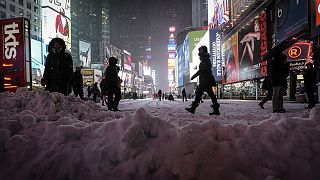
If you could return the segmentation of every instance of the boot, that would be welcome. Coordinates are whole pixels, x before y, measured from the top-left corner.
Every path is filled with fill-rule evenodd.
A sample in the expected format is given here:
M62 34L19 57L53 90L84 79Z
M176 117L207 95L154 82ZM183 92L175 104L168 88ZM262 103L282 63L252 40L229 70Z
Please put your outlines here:
M195 111L198 105L197 103L193 102L190 108L186 108L184 109L193 114L194 114Z
M215 105L217 106L211 105L209 105L213 108L213 112L209 113L209 115L220 115L220 111L219 110L220 104Z

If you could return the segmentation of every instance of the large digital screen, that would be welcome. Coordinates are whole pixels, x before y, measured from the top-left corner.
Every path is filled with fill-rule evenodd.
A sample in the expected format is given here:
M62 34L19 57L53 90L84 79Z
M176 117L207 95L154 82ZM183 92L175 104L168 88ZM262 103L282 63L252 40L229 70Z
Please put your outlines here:
M263 10L261 13L249 22L249 25L241 29L238 33L238 41L239 73L239 80L246 80L260 77L265 75L264 70L262 75L261 66L262 66L261 61L261 57L266 51L267 46L266 45L267 40L266 31L266 14Z
M66 43L68 52L69 51L71 51L71 17L70 0L57 1L47 0L42 0L42 36L44 40L44 42L48 45L51 40L52 39L57 37L62 38Z
M27 86L27 72L25 50L26 49L25 44L24 18L15 18L11 19L0 20L0 32L1 30L0 39L0 53L1 51L0 60L0 71L4 76L4 86L6 91L10 91L15 92L18 87L23 87Z
M184 85L183 77L184 63L184 54L182 50L183 50L182 46L178 51L178 87L180 87Z
M290 70L299 70L303 68L304 68L305 64L309 63L311 62L312 50L312 43L308 41L304 41L306 42L298 42L293 45L284 51L284 54L287 55L287 62L289 62L290 66Z
M190 57L189 40L189 35L187 35L182 46L183 50L182 49L183 53L184 59L183 78L183 82L186 83L190 82L190 73L189 69Z
M197 42L193 44L196 45L193 47L192 54L192 62L189 63L190 71L190 76L194 75L199 69L199 67L200 61L198 53L198 48L202 46L206 46L208 50L208 53L210 53L210 42L209 31L204 31L205 33L200 39L199 37L199 41L195 41ZM196 78L192 80L189 81L192 82L197 82L198 80L198 78Z
M225 23L229 21L230 11L230 9L229 0L208 0L208 22L209 28L216 28Z
M277 27L276 38L276 45L279 44L288 38L305 29L308 27L308 0L277 0L275 4L274 11L276 14L276 23Z
M105 58L109 59L110 57L114 57L118 59L118 61L117 65L121 66L121 55L122 51L119 47L118 49L117 47L110 44L109 43L106 47L106 52L107 50L106 55L107 57ZM106 62L107 64L108 66L108 61Z
M131 54L128 52L124 50L123 53L124 59L123 57L124 61L124 69L125 69L129 71L133 70L132 69L131 62L132 58L131 60Z
M222 46L224 50L224 56L225 66L223 69L223 75L222 79L223 83L231 83L239 81L239 70L238 51L238 33L235 33L235 34L225 41Z
M320 0L312 0L310 6L310 19L311 33L311 37L312 37L316 36L320 34Z
M189 54L188 61L191 63L193 63L193 54L192 56L193 51L197 45L201 40L207 31L206 30L203 30L199 31L195 31L189 32L188 36L189 38L188 37L189 45Z
M83 41L80 40L79 43L79 57L81 62L84 67L90 67L91 63L91 43L90 43Z

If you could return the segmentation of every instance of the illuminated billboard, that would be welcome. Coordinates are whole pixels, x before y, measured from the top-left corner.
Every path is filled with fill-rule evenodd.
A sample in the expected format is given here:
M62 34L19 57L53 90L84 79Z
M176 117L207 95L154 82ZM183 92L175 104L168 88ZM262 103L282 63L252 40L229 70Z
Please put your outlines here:
M184 63L184 54L182 50L183 48L181 47L178 51L178 56L177 54L178 60L178 87L180 87L184 85L183 81L183 77Z
M168 59L168 68L174 68L175 66L175 59Z
M239 81L239 70L238 51L238 33L236 33L233 35L223 43L222 47L224 50L224 58L225 66L223 69L223 73L222 82L225 83L231 83Z
M320 34L320 0L314 0L316 1L311 1L310 8L310 19L311 33L311 37L312 37L316 36Z
M230 11L229 0L208 0L208 22L209 28L216 28L225 23L229 21Z
M212 64L212 68L211 68L213 76L214 76L216 81L221 81L222 79L222 60L223 56L222 47L222 37L221 32L216 29L212 29L208 32L210 32L210 59Z
M71 19L70 2L71 0L58 1L46 0L42 0L42 39L43 37L45 43L48 45L51 40L52 39L58 37L62 39L66 42L68 52L69 51L71 51Z
M276 20L277 29L275 37L275 41L276 45L279 44L288 38L305 29L308 28L308 9L309 9L307 0L277 0L274 5L274 9Z
M118 61L117 65L121 66L121 55L122 51L121 49L114 46L110 44L109 43L106 47L106 58L109 59L110 57L114 57L118 59ZM107 62L106 62L107 64L109 63Z
M262 77L266 75L266 66L265 62L262 62L262 56L266 53L267 47L267 39L266 15L265 11L263 11L248 23L250 24L241 29L238 33L238 46L239 68L239 80L245 80Z
M91 63L91 44L87 42L83 41L80 40L79 43L79 57L81 62L84 67L90 67Z
M188 61L191 63L193 62L193 54L192 56L193 51L197 45L201 40L207 31L208 30L201 30L199 31L195 31L189 32L188 37L189 53ZM197 52L196 54L198 54Z
M4 76L4 87L6 91L10 91L15 92L18 87L26 87L31 81L31 71L30 54L25 50L30 48L29 40L26 33L24 33L30 30L24 27L30 27L27 20L26 22L24 18L16 18L10 19L0 20L0 32L1 30L0 39L0 52L2 52L0 56L0 71Z
M198 36L192 36L196 38L194 38L194 42L192 45L196 45L190 48L191 49L193 49L191 53L192 55L192 63L191 61L189 65L190 71L190 76L194 75L199 69L200 60L199 57L198 52L198 48L202 46L206 46L208 49L209 52L210 43L209 40L209 31L202 31L206 33L203 36L201 31L200 38L198 33ZM196 78L189 81L191 82L197 82L199 77ZM191 43L190 45L191 46Z
M132 59L131 58L131 54L125 50L123 52L124 68L125 69L129 71L133 70L132 69L131 63Z
M310 63L312 58L311 59L312 51L312 42L306 41L302 42L298 42L293 45L284 51L284 54L287 55L287 62L289 62L290 66L290 70L299 70L304 68L305 64Z

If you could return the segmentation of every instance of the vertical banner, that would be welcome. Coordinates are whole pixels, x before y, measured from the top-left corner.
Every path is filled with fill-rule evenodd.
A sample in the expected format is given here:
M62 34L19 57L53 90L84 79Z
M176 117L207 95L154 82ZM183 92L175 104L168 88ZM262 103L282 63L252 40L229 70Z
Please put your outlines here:
M266 15L265 11L263 11L251 21L250 20L249 25L242 29L238 32L239 42L239 80L246 80L256 78L258 78L262 76L261 72L265 75L265 69L261 71L261 56L266 53L267 42L266 29Z
M4 74L4 80L5 90L15 92L18 87L23 87L27 86L26 61L25 43L24 18L16 18L10 19L0 20L0 27L1 31L0 36L0 44L1 42L0 49L1 54L0 57L0 72Z
M223 76L222 80L224 84L231 83L239 81L239 67L238 48L238 33L236 33L233 35L228 39L225 42L222 46L224 50L224 58L225 66L223 69Z
M214 78L215 76L216 81L221 81L222 79L222 57L221 34L217 29L211 29L210 32L210 57L212 65L212 71Z
M91 67L91 43L90 43L83 41L80 40L79 43L79 55L80 61L84 67Z

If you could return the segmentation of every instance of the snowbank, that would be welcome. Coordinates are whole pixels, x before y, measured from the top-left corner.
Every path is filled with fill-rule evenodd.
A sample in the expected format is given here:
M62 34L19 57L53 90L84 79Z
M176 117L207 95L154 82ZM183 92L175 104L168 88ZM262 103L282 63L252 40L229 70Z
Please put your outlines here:
M20 88L16 94L6 93L0 94L0 179L31 179L35 180L40 179L52 180L63 179L95 180L110 179L201 179L251 180L302 179L314 180L320 179L320 108L311 109L309 118L293 117L286 117L286 114L274 114L269 118L257 124L248 126L243 124L221 125L218 121L210 120L203 123L192 123L179 129L166 121L151 115L142 108L132 113L117 113L106 111L93 103L81 101L73 97L68 97L55 93L50 94L44 91L28 92Z

